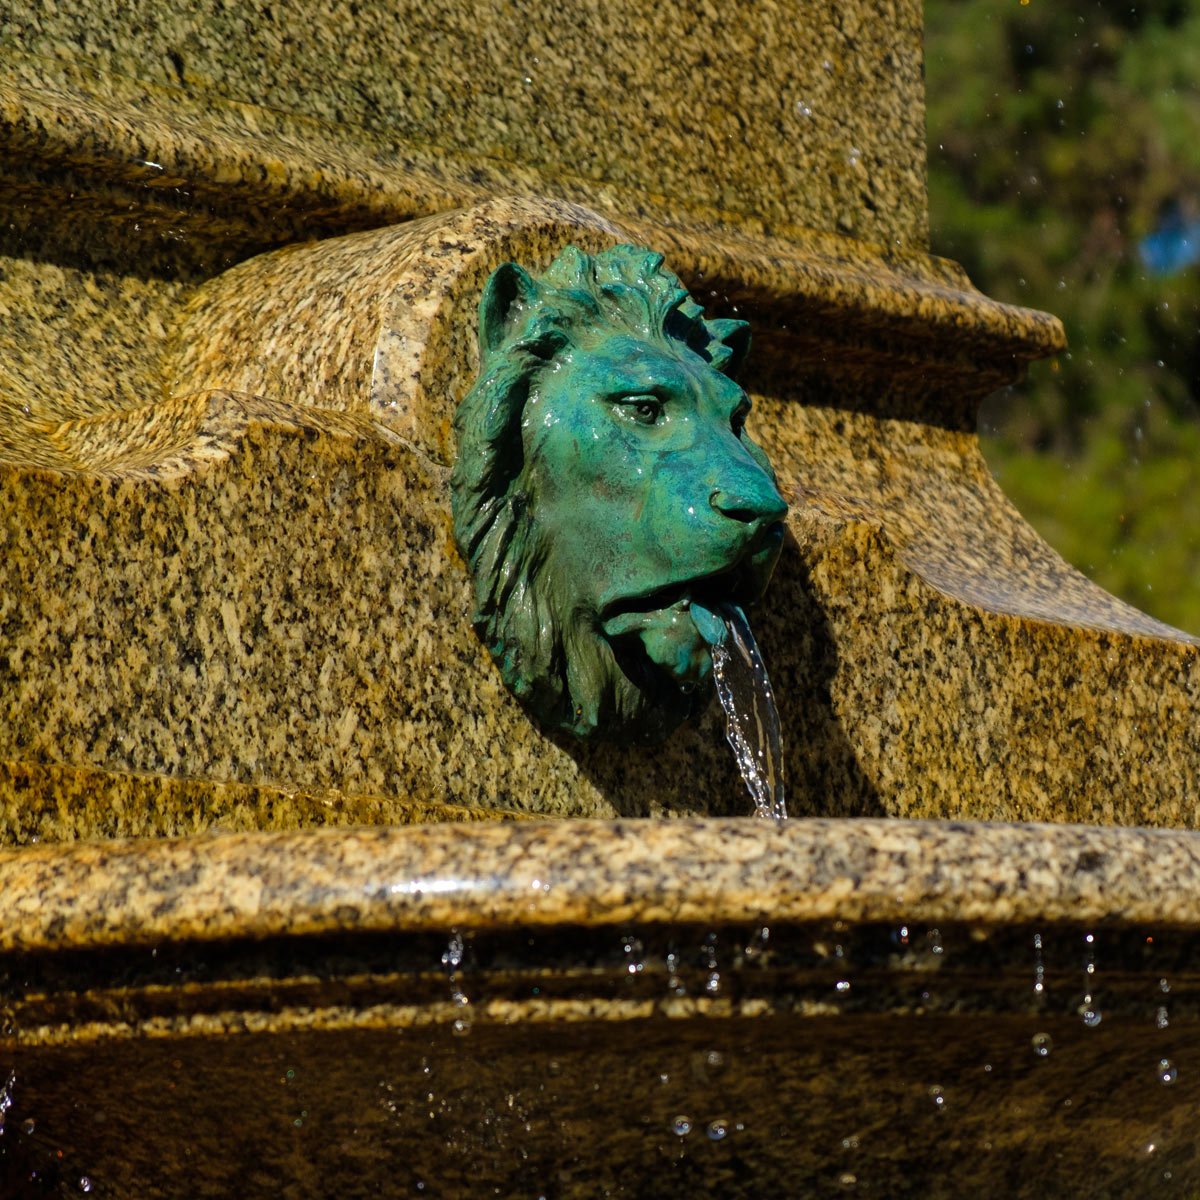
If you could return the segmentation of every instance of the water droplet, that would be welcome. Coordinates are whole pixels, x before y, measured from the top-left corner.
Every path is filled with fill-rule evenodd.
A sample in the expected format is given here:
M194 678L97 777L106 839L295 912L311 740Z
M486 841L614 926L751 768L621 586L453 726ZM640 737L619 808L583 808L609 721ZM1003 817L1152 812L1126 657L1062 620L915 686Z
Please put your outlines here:
M1155 1020L1156 1026L1160 1030L1168 1028L1169 1024L1169 1016L1167 1007L1164 1005L1158 1007Z
M645 967L644 956L644 947L641 940L627 933L622 941L622 946L625 957L625 972L631 975L636 975L643 972Z
M945 1097L943 1088L939 1085L933 1085L928 1088L928 1093L934 1104L940 1110L944 1109L945 1103Z
M1161 978L1158 985L1161 993L1168 995L1171 989L1168 980L1165 978Z
M692 1129L692 1121L687 1115L679 1115L674 1118L671 1128L673 1133L679 1137L683 1137L690 1133Z
M812 107L802 100L796 102L795 108L797 113L804 118L811 119L814 114Z
M744 949L744 957L750 959L756 958L766 951L770 935L769 927L761 926L752 933Z
M930 952L935 955L941 955L944 951L939 928L933 928L926 934Z
M706 980L705 987L706 992L711 995L717 995L720 991L720 973L714 970L710 972Z
M1102 1015L1099 1010L1093 1007L1089 997L1087 1001L1081 1006L1079 1010L1082 1021L1088 1028L1095 1028L1102 1022Z
M850 1172L843 1172L839 1177L839 1184L843 1187L848 1189L856 1186L857 1182L857 1176Z
M710 1141L719 1141L724 1139L727 1135L729 1131L728 1121L722 1119L715 1119L709 1123L706 1129L706 1134Z
M679 963L679 956L676 951L672 950L666 954L665 964L667 969L667 987L670 992L676 995L681 996L686 994L686 986L678 973Z
M470 1032L471 1024L469 1020L458 1018L452 1024L452 1031L455 1036L465 1036Z
M91 1193L93 1186L91 1179L85 1175L80 1177L78 1183L79 1191L86 1193Z
M27 1118L22 1125L22 1131L27 1135L31 1135L35 1132L36 1126L36 1121L32 1118Z
M857 1149L860 1144L859 1138L855 1135L851 1135L842 1139L842 1149L849 1150Z
M840 980L835 983L835 990L840 994L847 994L851 989L851 983L847 980Z
M1159 1060L1157 1067L1157 1075L1161 1083L1165 1085L1169 1085L1174 1083L1177 1077L1177 1068L1173 1065L1169 1059L1163 1058Z
M1053 1047L1053 1042L1051 1036L1044 1032L1039 1032L1032 1036L1031 1043L1034 1054L1043 1058L1049 1055Z
M705 1057L705 1064L710 1071L715 1071L723 1069L725 1062L725 1057L719 1050L710 1050Z
M465 949L463 939L456 929L452 934L447 948L441 957L442 964L452 970L457 969L462 963Z

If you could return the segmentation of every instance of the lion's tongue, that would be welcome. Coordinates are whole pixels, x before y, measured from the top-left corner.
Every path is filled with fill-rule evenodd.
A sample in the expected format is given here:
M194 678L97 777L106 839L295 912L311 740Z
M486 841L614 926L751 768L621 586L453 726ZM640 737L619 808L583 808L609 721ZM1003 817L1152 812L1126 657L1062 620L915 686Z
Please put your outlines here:
M698 601L693 600L690 607L690 614L695 627L706 642L711 646L718 645L725 640L727 633L727 626L723 617L712 608Z
M649 658L681 683L699 683L707 674L711 665L708 654L698 647L696 641L697 627L690 616L688 603L682 601L663 609L618 614L606 621L603 627L606 634L614 638L630 635L638 636Z

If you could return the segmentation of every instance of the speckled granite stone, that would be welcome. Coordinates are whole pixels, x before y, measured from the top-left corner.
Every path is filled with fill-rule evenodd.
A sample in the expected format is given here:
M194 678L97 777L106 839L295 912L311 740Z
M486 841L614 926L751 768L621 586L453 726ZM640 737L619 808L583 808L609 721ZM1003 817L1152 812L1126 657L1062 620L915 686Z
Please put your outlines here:
M4 753L13 760L341 793L364 821L381 817L373 798L563 815L737 814L747 809L715 710L660 750L613 755L540 733L504 690L469 627L469 586L450 541L446 487L451 412L474 372L473 310L483 279L506 257L542 266L569 240L592 248L655 231L620 227L573 205L518 199L260 256L193 290L163 336L159 360L170 400L56 424L48 416L8 448L4 482L8 545L0 623L6 639ZM1196 763L1188 725L1190 645L1098 592L1033 540L985 474L972 438L961 432L968 379L979 389L1062 336L1054 320L980 298L951 264L872 251L818 235L789 247L694 239L672 234L673 265L726 309L773 315L750 386L762 394L755 432L771 448L795 507L775 598L756 619L777 683L790 747L793 812L1101 818L1187 825ZM1037 629L1053 612L1036 656L1045 680L1077 649L1082 620L1110 631L1114 652L1096 663L1087 722L1067 718L1054 757L997 731L1004 771L974 734L975 761L964 759L963 729L997 730L997 715L1017 710L1011 685L980 703L961 680L989 670L963 642L978 622ZM1178 699L1158 739L1137 744L1155 783L1094 752L1097 740L1111 745L1144 686ZM926 707L897 689L894 647L877 636L888 595L903 595L895 640L932 645L923 679L943 690L943 703ZM1016 545L1025 576L973 551L971 540ZM827 656L834 629L846 669L835 678ZM1174 692L1162 684L1173 654L1184 667ZM953 351L935 357L941 336L954 329ZM798 378L811 387L798 404L788 390ZM195 809L183 808L180 829L194 829ZM971 497L972 525L953 524Z
M172 14L151 3L60 3L10 6L0 18L0 47L35 57L32 73L45 85L96 71L106 92L120 91L124 76L157 90L164 115L181 103L211 111L241 106L240 118L273 126L276 112L308 124L310 146L381 143L398 168L442 160L427 173L467 188L482 181L476 170L524 178L531 189L600 204L612 191L647 198L659 209L767 226L836 229L876 243L919 247L926 241L921 10L917 3L754 3L744 0L680 9L627 2L575 4L568 13L545 0L491 0L481 5L322 0L291 6L284 22L269 9L205 2ZM128 123L141 148L135 162L163 162L144 107ZM244 140L239 158L255 157L260 147Z
M413 823L516 819L520 814L418 801L402 796L347 796L337 792L315 792L299 787L276 787L146 773L106 772L90 768L0 761L0 844L58 843L83 839L156 837L218 831L246 831L363 824L402 825Z
M213 837L0 849L0 886L9 916L0 932L0 951L62 950L74 947L151 946L168 941L208 942L285 935L298 938L334 932L487 930L583 926L717 925L824 921L1006 924L1104 921L1194 930L1200 925L1200 833L1161 830L939 822L815 820L763 821L544 822L217 835Z
M660 751L613 756L541 734L502 689L469 629L466 577L450 546L445 488L453 407L474 373L473 306L486 274L509 256L542 266L569 240L591 248L655 231L621 227L571 205L514 200L255 258L191 292L160 352L170 402L44 428L8 458L71 471L63 477L10 470L12 546L3 626L13 643L6 753L17 759L325 790L517 811L602 815L745 811L715 711ZM788 247L703 241L672 234L673 265L724 309L760 317L763 334L748 384L757 395L756 434L770 450L792 502L791 533L771 600L754 620L775 680L788 742L793 813L925 815L1191 825L1198 819L1195 643L1117 602L1067 567L1034 536L988 476L970 429L972 405L1020 359L1046 352L1062 335L1053 320L980 298L950 263L891 256L817 236ZM336 620L312 596L338 595ZM140 625L124 615L136 595ZM81 541L75 521L97 525Z

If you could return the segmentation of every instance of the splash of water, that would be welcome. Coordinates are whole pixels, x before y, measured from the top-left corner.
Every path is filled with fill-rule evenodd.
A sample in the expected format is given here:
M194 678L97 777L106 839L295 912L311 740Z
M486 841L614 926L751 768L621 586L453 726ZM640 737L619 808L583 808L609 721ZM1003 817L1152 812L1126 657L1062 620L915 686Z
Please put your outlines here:
M10 1072L6 1080L0 1088L0 1135L4 1132L7 1114L13 1104L13 1098L16 1081L16 1072Z
M716 691L726 715L727 737L759 818L783 821L786 817L780 725L770 681L746 617L740 608L729 603L711 611L693 602L692 615L697 628L710 646Z

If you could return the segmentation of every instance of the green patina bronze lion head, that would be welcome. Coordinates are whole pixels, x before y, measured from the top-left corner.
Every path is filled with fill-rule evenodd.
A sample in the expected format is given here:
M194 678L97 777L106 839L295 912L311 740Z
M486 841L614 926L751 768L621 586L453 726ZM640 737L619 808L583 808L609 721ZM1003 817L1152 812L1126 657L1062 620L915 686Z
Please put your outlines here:
M711 672L710 646L700 631L723 603L746 605L762 595L780 551L785 507L766 456L743 431L750 401L727 373L739 365L749 346L748 326L739 320L707 320L659 254L633 246L617 246L593 257L569 246L539 279L512 262L497 268L485 287L480 307L480 376L457 410L458 457L452 478L454 537L473 574L476 628L512 690L545 724L577 733L655 741L675 727L697 707L697 688Z

